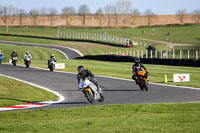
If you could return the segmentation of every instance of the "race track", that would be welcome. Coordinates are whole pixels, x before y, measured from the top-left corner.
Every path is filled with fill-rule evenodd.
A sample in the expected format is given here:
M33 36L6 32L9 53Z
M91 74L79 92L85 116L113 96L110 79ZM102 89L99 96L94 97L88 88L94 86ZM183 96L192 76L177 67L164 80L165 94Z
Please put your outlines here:
M82 92L78 90L77 80L76 78L76 74L72 73L62 72L50 72L47 70L35 68L25 68L25 66L17 66L15 67L11 65L7 64L0 64L0 74L6 75L39 85L48 88L53 91L57 92L65 97L65 100L60 103L47 106L41 108L55 108L72 107L90 105L95 105L118 104L132 104L155 103L166 103L173 102L171 103L182 102L195 102L200 101L200 89L198 88L177 87L173 86L168 86L149 83L149 91L140 91L139 87L133 81L129 80L106 77L98 76L95 77L98 81L102 88L106 100L102 103L97 102L93 104L89 103ZM82 56L75 51L68 52L69 48L68 50L62 50L68 57L73 58L76 56ZM47 47L52 47L51 45ZM20 45L18 42L17 45ZM20 44L25 45L27 44Z
M115 79L107 77L96 77L103 89L105 97L105 102L101 103L90 104L84 96L84 94L78 90L78 87L76 78L76 74L71 73L55 72L50 72L47 70L43 70L35 68L26 68L22 66L17 66L15 67L11 65L7 64L0 64L0 74L6 75L20 79L42 86L50 89L59 93L65 97L64 101L58 104L55 104L48 106L42 108L54 108L71 107L87 105L93 105L116 104L137 104L150 103L183 102L193 102L200 101L200 90L196 89L191 89L178 87L174 87L158 85L149 84L149 91L140 91L138 86L132 81L119 79Z
M26 43L12 42L4 41L0 41L1 44L13 45L28 46L34 46L48 48L56 49L60 51L68 57L65 58L70 59L72 59L83 56L83 54L76 50L68 47L61 46L55 45L39 44Z

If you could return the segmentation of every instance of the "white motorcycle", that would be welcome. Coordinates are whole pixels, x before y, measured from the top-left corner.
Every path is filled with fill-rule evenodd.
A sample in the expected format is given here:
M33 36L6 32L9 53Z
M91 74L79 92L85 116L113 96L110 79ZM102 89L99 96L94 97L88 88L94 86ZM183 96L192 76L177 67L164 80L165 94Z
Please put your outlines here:
M98 90L96 85L87 79L86 78L84 82L81 78L79 85L79 88L83 89L82 92L83 92L90 103L94 103L96 101L94 100L101 102L105 101L104 100L104 97L102 92L101 94Z
M31 62L31 58L26 58L25 61L26 68L29 68Z

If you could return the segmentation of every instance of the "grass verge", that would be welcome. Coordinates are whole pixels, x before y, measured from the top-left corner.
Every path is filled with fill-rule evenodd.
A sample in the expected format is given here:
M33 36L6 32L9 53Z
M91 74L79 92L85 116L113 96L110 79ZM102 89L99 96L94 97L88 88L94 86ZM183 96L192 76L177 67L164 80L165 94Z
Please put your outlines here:
M33 102L39 102L53 100L58 100L58 97L52 93L42 89L29 85L25 83L24 83L11 79L0 76L0 107L4 107L9 106L26 103Z
M0 132L5 133L13 132L14 133L27 133L27 132L31 133L35 132L42 133L54 132L59 133L72 133L80 132L85 133L90 133L94 132L99 133L120 133L124 132L151 133L167 133L171 132L190 133L194 133L199 132L200 124L200 103L192 103L188 104L186 103L184 104L154 104L132 105L117 105L95 106L84 107L70 108L52 109L30 110L16 111L8 112L4 112L0 113Z

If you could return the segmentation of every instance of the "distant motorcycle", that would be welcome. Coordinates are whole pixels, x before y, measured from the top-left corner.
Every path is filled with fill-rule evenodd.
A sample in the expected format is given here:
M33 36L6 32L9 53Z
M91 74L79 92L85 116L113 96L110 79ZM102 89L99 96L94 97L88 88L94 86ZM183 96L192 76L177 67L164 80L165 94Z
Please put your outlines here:
M100 102L103 102L104 101L104 97L103 94L97 91L97 86L93 83L87 79L86 78L84 82L81 78L81 80L79 86L79 88L83 88L82 92L84 93L87 99L90 103L94 103L95 101L96 100Z
M147 71L144 69L137 69L137 73L138 77L137 75L137 81L139 86L141 90L145 90L148 91L148 84L147 75L146 77Z
M50 61L49 65L49 69L52 73L54 71L55 67L55 61L51 60L53 61Z
M3 60L3 56L0 56L0 65Z
M17 55L16 57L12 57L12 60L13 66L17 66L16 65L18 59Z
M25 62L26 68L29 68L31 61L31 60L32 59L29 58L25 59Z

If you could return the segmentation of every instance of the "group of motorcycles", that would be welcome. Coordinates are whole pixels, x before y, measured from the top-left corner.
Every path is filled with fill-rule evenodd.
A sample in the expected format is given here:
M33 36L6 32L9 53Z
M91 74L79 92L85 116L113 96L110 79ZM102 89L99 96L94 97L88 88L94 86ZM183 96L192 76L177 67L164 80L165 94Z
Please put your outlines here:
M79 88L83 88L82 92L86 95L85 96L90 103L94 103L95 101L102 102L104 101L104 97L102 93L99 92L96 85L89 80L87 79L86 78L84 82L82 79L79 85ZM148 72L144 69L138 69L137 72L137 83L142 91L148 91L148 80L146 75Z
M104 101L104 98L103 93L100 93L97 88L97 87L94 83L87 79L86 79L83 81L82 79L79 85L79 88L82 88L82 92L86 95L85 96L90 103L94 103L95 101L102 102ZM144 91L142 90L148 91L148 84L147 75L146 77L147 71L144 69L138 69L137 72L137 83L142 91ZM50 60L52 59L48 60L48 66L50 71L53 72L55 68L55 61L54 59ZM25 61L26 68L29 68L31 61L31 59L29 58L27 58L23 61ZM16 56L14 57L12 57L12 62L13 66L16 66L18 59L18 57ZM0 56L0 65L3 60L3 56Z
M29 67L31 63L31 58L26 58L24 61L24 62L26 66L26 68L30 68ZM18 57L16 56L14 58L13 56L11 60L12 60L13 67L14 66L16 66L18 59Z

